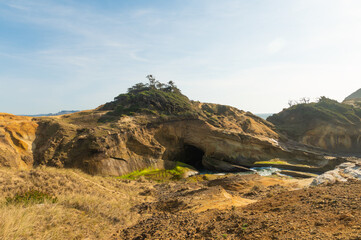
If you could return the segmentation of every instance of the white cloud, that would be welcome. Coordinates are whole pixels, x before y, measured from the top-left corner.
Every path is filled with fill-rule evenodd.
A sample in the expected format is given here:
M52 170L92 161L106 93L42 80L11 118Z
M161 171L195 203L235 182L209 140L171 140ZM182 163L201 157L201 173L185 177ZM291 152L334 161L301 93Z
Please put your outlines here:
M155 4L149 9L143 6L99 11L91 5L74 1L28 0L12 0L13 9L0 9L0 14L8 21L25 27L30 34L33 29L41 36L36 47L21 48L8 41L0 44L0 62L15 62L16 71L0 74L1 83L6 81L8 92L17 91L10 79L42 79L45 88L52 87L50 83L64 85L64 91L84 99L81 108L93 107L115 96L135 82L145 80L144 76L148 74L159 76L161 81L174 80L190 98L227 104L256 112L266 112L279 110L286 105L288 99L325 95L340 100L357 86L361 73L358 69L361 62L361 52L360 9L357 1L348 1L346 5L341 1L288 1L278 0L270 1L208 0L198 1L186 0L173 8L165 8ZM68 105L78 103L79 99L69 98ZM28 95L23 94L24 99L34 96L29 86ZM4 104L9 96L2 96ZM34 113L42 112L34 107ZM89 96L98 96L89 100ZM6 73L8 78L2 78ZM86 91L81 90L86 85ZM98 85L103 87L92 87Z
M282 50L285 46L286 45L286 41L282 38L278 38L276 39L275 39L268 44L267 49L269 54L274 54Z

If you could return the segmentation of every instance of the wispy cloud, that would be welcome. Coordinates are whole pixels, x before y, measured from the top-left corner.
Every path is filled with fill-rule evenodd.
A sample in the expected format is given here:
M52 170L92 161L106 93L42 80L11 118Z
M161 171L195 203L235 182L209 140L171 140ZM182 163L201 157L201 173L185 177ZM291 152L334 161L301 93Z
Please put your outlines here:
M122 1L114 2L114 7L104 7L101 2L38 0L0 0L1 21L12 24L14 31L2 31L0 42L1 83L5 82L8 94L1 96L0 104L18 90L15 81L42 82L42 90L56 86L58 90L50 95L44 90L41 96L45 98L53 97L65 105L77 104L72 107L78 109L94 107L108 100L136 82L144 80L145 75L152 73L164 81L173 79L191 98L230 104L257 112L267 112L282 108L290 98L317 94L315 86L325 86L331 97L340 98L336 93L342 91L336 87L337 79L342 79L346 91L356 86L361 74L358 67L361 62L361 16L361 3L355 0L343 1L334 0L306 1L249 1L229 0L171 1L162 4L152 3L134 4L130 7ZM27 99L41 92L30 86L22 90L20 98ZM49 111L44 106L40 100L34 100L33 113ZM20 112L30 109L12 105ZM330 79L336 83L330 85ZM216 97L223 91L222 97ZM89 95L98 97L89 99ZM271 98L276 101L264 101ZM68 98L71 94L77 97ZM200 85L204 91L200 92Z

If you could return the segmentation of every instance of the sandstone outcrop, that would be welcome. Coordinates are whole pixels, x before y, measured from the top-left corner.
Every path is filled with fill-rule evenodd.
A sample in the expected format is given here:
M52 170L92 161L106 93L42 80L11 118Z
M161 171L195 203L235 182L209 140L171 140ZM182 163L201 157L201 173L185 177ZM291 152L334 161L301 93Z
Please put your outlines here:
M15 116L10 114L0 113L0 166L12 167L22 169L30 169L33 165L33 141L35 140L37 127L38 126L36 122L32 121L32 118L28 117Z
M273 166L272 160L276 158L285 164L276 165L280 168L310 172L322 172L332 169L345 160L340 158L327 158L322 155L307 151L299 146L286 143L282 137L276 133L272 125L266 121L249 113L231 107L211 104L194 103L194 107L201 111L208 108L217 109L222 109L222 114L213 111L213 118L201 117L177 116L161 117L149 115L122 116L116 121L101 124L97 121L102 118L107 111L92 111L76 113L55 118L42 118L36 119L39 123L37 137L34 142L37 147L34 151L35 165L43 164L60 167L76 167L93 174L120 175L148 167L169 168L176 161L182 161L199 169L204 168L219 171L244 171L245 167L264 166Z

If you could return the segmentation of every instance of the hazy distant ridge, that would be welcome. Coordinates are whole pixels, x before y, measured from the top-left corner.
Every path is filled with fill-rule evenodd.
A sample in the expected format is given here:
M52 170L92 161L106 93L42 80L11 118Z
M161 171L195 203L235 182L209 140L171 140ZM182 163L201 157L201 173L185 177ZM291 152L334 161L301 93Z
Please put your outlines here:
M42 114L28 115L21 115L24 116L36 117L45 116L55 116L68 114L73 113L79 112L79 110L63 110L57 113Z

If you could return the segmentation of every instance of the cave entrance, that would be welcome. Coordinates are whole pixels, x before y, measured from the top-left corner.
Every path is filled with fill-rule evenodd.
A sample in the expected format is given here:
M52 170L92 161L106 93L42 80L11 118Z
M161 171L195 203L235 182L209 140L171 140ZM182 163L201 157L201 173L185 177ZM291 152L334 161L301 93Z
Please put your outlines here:
M204 155L204 151L203 150L192 145L186 144L184 144L182 153L180 158L179 161L183 162L190 165L194 167L198 170L203 170L204 168L203 164L202 163L202 159Z

